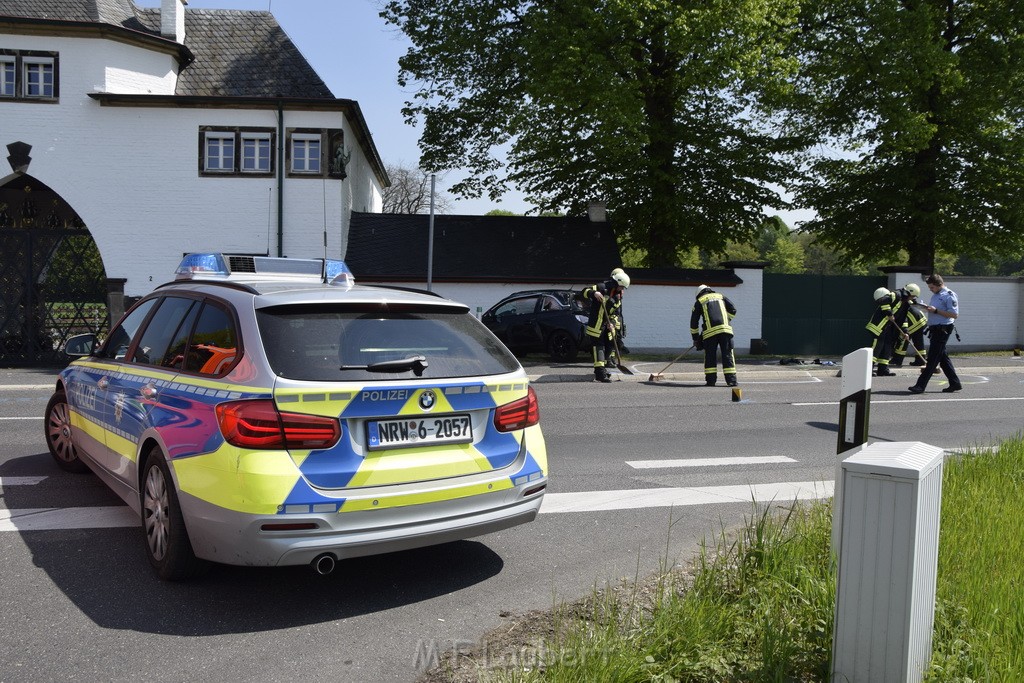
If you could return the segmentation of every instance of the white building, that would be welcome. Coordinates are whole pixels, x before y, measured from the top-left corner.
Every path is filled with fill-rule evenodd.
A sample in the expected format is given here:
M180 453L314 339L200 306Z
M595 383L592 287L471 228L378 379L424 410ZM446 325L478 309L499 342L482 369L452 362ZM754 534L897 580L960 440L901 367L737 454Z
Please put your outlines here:
M100 253L106 276L128 296L139 296L170 277L183 252L206 250L299 257L344 256L350 211L378 212L388 179L357 102L335 97L268 11L188 10L185 0L162 0L161 8L139 8L130 0L0 0L0 144L7 148L10 170L0 168L0 233L20 236L0 244L2 270L32 269L35 281L26 283L3 301L0 320L14 318L46 266L45 253L55 243L31 238L28 233L86 227Z

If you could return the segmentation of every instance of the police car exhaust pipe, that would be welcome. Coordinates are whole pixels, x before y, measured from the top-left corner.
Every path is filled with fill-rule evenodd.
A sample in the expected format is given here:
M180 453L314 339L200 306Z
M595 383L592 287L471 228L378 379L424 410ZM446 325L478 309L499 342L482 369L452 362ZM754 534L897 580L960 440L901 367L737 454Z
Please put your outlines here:
M336 559L331 553L323 553L312 560L310 567L317 573L322 576L330 574L336 568Z

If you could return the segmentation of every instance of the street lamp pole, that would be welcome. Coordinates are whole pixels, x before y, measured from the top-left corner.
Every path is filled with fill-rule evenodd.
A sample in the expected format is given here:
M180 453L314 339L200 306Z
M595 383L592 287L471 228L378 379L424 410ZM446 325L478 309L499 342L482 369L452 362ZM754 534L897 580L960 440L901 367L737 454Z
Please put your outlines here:
M427 291L432 291L433 250L434 244L434 207L435 185L435 174L431 173L430 198L429 222L428 237L428 253L427 276Z

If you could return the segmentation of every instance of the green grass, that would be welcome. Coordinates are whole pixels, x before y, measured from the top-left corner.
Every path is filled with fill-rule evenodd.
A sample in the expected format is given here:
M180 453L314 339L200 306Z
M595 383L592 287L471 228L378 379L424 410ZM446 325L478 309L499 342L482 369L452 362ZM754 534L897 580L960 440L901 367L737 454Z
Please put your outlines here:
M997 451L975 450L947 460L944 466L935 639L930 681L982 680L1001 681L1024 681L1024 437L1019 435L1001 444Z
M665 572L645 588L597 590L585 603L555 611L554 624L540 649L542 662L536 666L493 667L486 678L513 682L624 682L743 681L748 682L827 681L830 668L836 578L830 555L831 501L823 501L774 512L756 511L737 535L721 531L712 546L706 543L689 572ZM925 679L933 682L1024 681L1024 439L1017 435L995 451L977 450L947 459L944 468L937 595L932 662Z

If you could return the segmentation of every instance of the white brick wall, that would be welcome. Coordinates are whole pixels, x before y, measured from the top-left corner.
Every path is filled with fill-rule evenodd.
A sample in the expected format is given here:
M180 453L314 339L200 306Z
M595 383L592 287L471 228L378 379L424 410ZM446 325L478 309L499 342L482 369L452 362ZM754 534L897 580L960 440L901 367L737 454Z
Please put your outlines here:
M0 47L59 52L59 104L2 102L1 145L22 141L32 146L29 174L54 190L82 217L97 243L109 278L126 278L125 293L131 297L147 293L157 284L170 279L184 251L277 252L277 178L199 177L199 126L278 127L276 110L101 107L88 93L173 94L176 66L171 56L104 39L0 34ZM346 181L317 178L284 178L283 253L295 257L321 257L325 252L323 236L326 224L328 257L343 257L350 209L379 211L381 190L345 116L340 112L284 111L284 128L342 128L352 153ZM14 176L0 176L0 184Z
M1024 278L999 278L987 277L943 276L946 286L957 294L959 306L959 315L955 324L960 337L959 343L954 336L949 341L950 352L994 349L1021 348L1024 344ZM888 286L891 290L915 281L922 287L921 299L927 303L931 296L920 273L916 272L890 274Z
M1024 347L1022 316L1024 309L1024 278L978 278L948 277L945 283L958 294L961 313L956 325L962 342L951 339L950 351L1001 350ZM626 292L623 308L628 331L627 343L632 351L681 351L690 346L689 323L696 287L634 284ZM763 271L756 269L735 269L743 283L735 287L714 287L733 302L739 312L733 322L737 353L749 353L752 339L761 338L762 323ZM505 296L517 291L546 288L579 290L583 286L560 283L537 282L508 284L434 283L433 291L447 298L467 304L477 316ZM921 281L920 273L892 275L889 288L898 288L911 281ZM426 288L425 283L389 283L394 285ZM922 280L922 296L927 300L929 293Z
M627 343L631 350L683 351L692 343L689 331L690 316L695 297L696 286L632 285L628 289L623 300L623 310L627 328ZM761 337L761 300L763 288L762 270L757 269L736 269L743 283L736 287L715 287L733 302L739 312L733 322L737 352L749 353L750 339ZM504 297L514 292L533 289L581 289L586 285L567 285L563 283L529 283L497 284L463 283L435 283L431 289L441 296L464 303L478 316ZM426 284L384 283L393 285L426 288Z

